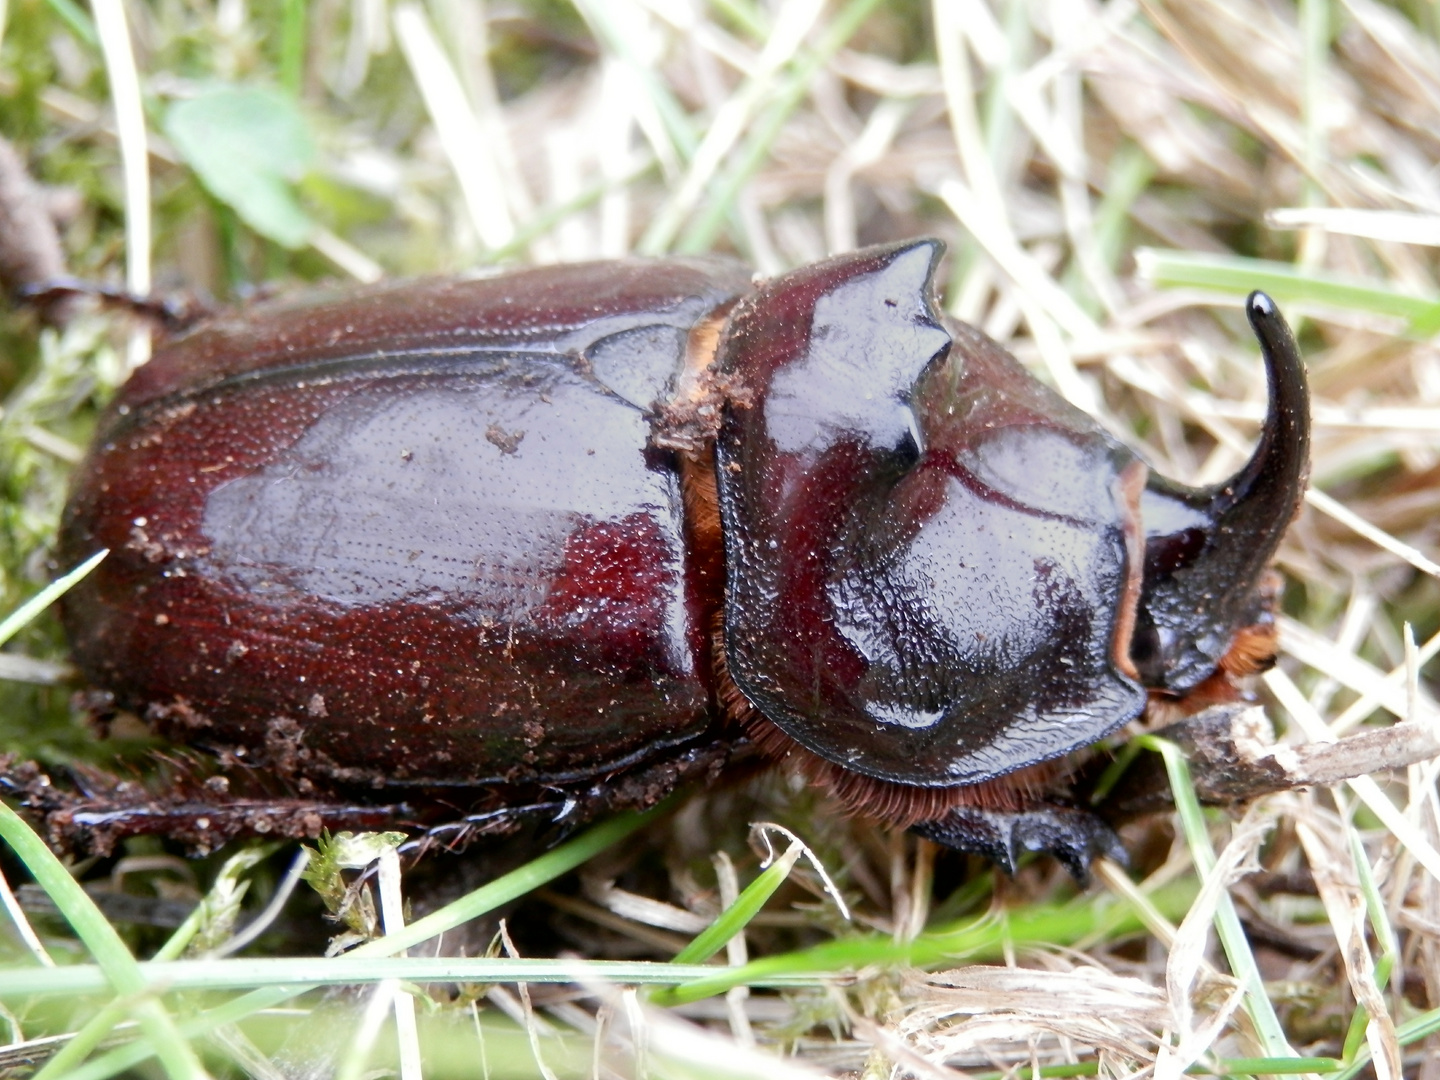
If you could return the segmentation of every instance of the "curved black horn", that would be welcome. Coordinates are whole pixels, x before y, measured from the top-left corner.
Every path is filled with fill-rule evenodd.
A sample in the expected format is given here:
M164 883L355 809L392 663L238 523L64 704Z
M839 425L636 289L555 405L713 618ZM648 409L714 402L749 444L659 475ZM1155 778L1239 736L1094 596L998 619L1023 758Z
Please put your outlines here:
M1246 313L1260 344L1267 371L1270 403L1259 443L1248 463L1227 481L1206 489L1189 489L1153 474L1141 501L1146 534L1146 566L1132 656L1146 684L1181 693L1210 676L1240 630L1271 618L1261 591L1266 569L1302 500L1309 471L1310 425L1308 382L1292 333L1270 297L1256 290L1247 298Z

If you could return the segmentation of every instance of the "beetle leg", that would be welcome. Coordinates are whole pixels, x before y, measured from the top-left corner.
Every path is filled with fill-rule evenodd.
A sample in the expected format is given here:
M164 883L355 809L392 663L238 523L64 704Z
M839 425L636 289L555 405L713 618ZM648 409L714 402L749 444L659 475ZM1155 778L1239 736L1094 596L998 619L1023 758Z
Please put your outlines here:
M544 815L558 822L574 804L574 800L566 798L514 806L508 806L466 815L461 818L433 826L401 845L398 851L401 856L419 858L434 848L454 852L462 850L479 837L513 832L518 827L522 818L528 815Z
M0 759L0 792L14 796L33 821L42 822L50 843L61 851L107 856L119 841L135 835L164 835L179 841L202 855L239 836L313 840L325 830L373 831L399 827L415 815L406 803L371 805L321 797L272 796L238 797L230 795L223 776L201 783L182 776L166 790L158 791L90 769L77 776L78 792L58 786L33 762L7 763Z
M1022 811L989 810L971 807L954 807L943 818L914 825L911 831L946 847L987 856L1013 876L1017 867L1019 854L1025 851L1048 853L1060 860L1081 885L1088 884L1090 863L1101 855L1123 864L1129 862L1124 849L1115 833L1097 816L1086 811L1054 805L1043 805L1034 809Z
M215 313L211 305L194 296L174 296L140 295L101 283L64 275L59 275L22 285L16 292L16 299L43 309L77 297L94 297L113 307L124 310L152 321L168 334L178 334Z

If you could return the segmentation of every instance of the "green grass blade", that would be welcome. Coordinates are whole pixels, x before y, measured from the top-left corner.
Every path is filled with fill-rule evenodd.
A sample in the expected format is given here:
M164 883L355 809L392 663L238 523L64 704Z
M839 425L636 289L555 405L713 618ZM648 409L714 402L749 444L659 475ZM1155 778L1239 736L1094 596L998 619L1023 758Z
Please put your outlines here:
M769 33L770 27L764 13L755 5L739 0L709 0L710 6L721 12L753 39L762 43Z
M119 999L108 1003L79 1030L35 1075L33 1080L49 1080L62 1075L85 1060L125 1016L125 1003ZM156 954L153 960L169 960L178 957L199 930L204 918L205 906L203 900L190 913ZM7 973L7 980L14 977L16 973Z
M1262 288L1279 302L1304 301L1408 320L1410 334L1425 338L1440 330L1440 300L1403 294L1389 287L1296 268L1290 264L1236 256L1173 251L1146 248L1134 253L1139 276L1161 286L1206 288L1239 294Z
M262 986L300 988L365 985L392 978L419 985L430 983L513 983L560 984L595 980L627 985L671 985L704 978L717 969L699 963L482 957L342 957L319 960L312 957L249 958L143 962L138 965L143 990L206 991L246 990ZM112 982L99 965L80 964L54 968L9 969L0 990L2 999L86 995L104 991ZM819 985L822 977L801 971L781 971L764 980L761 985Z
M197 1080L207 1075L194 1051L176 1029L174 1022L158 1001L144 998L148 986L136 960L99 908L42 840L9 806L0 802L0 838L5 841L62 914L96 960L109 985L120 997L131 998L135 1014L171 1080Z
M0 645L5 644L18 632L26 626L41 612L91 572L109 554L108 549L104 549L91 556L69 572L45 587L0 622Z
M668 811L678 801L673 797L647 811L622 813L588 830L573 840L547 852L523 866L410 924L398 933L375 939L351 951L350 956L388 956L422 943L522 896L575 868L637 830L644 824Z
M281 6L280 53L278 66L281 84L290 95L298 99L303 93L304 68L307 39L308 4L303 0L284 0Z
M1157 170L1153 160L1136 144L1124 143L1109 163L1103 194L1095 210L1094 233L1102 264L1113 270L1118 266L1128 230L1130 213L1136 201L1149 185Z
M181 1038L191 1040L202 1037L221 1027L239 1022L260 1011L278 1006L298 995L302 991L286 987L257 990L178 1023L178 1033ZM139 1065L158 1053L151 1041L143 1038L125 1046L117 1048L89 1061L66 1074L65 1080L104 1080Z
M458 900L405 927L402 932L366 943L347 954L350 958L370 956L381 957L410 948L523 895L578 866L669 810L676 801L673 797L647 811L622 813ZM303 986L268 987L250 992L185 1020L178 1025L179 1038L194 1039L225 1025L236 1023L260 1011L283 1004L313 987L314 982ZM97 1057L69 1073L66 1080L103 1080L131 1068L157 1054L156 1042L148 1037Z
M1367 909L1367 916L1379 946L1379 954L1374 963L1374 975L1377 986L1383 989L1389 982L1398 954L1398 944L1386 913L1385 906L1357 831L1350 826L1347 830L1352 856ZM1346 1061L1353 1060L1365 1044L1370 1015L1364 1004L1357 1004L1351 1019L1342 1048L1342 1058Z
M1246 989L1246 1008L1269 1058L1290 1058L1294 1056L1265 988L1247 938L1228 892L1221 892L1215 918L1216 931L1233 973ZM1160 753L1166 767L1184 835L1198 872L1203 879L1215 872L1216 859L1184 754L1175 744L1152 736L1141 736L1145 745Z
M685 1003L724 993L735 986L760 984L775 978L805 972L844 972L878 965L924 967L957 961L980 962L1004 958L1007 948L1046 944L1068 945L1098 934L1111 939L1139 931L1144 925L1130 905L1108 894L1099 894L1061 905L1038 905L1007 912L1004 926L989 915L952 929L931 931L909 942L896 942L891 935L870 935L841 938L804 950L761 958L739 967L716 968L704 978L656 996L666 1004ZM1181 881L1156 892L1151 899L1166 916L1179 919L1197 895L1193 882Z
M89 13L73 0L47 0L48 5L83 43L98 51L99 45L99 37Z
M1352 855L1366 903L1368 918L1379 947L1380 954L1376 962L1378 984L1383 987L1387 985L1394 970L1399 961L1399 944L1386 910L1386 905L1374 876L1373 869L1364 849L1357 831L1352 827L1348 832Z
M482 253L476 261L482 265L497 265L521 256L535 240L548 234L567 220L598 202L614 190L628 186L656 170L658 162L652 157L647 157L626 174L613 178L607 177L589 184L573 197L559 204L539 210L530 218L517 226L515 234L508 243Z
M802 851L798 844L793 846L756 878L717 919L675 956L673 964L703 964L714 956L755 917L789 875Z
M1369 1016L1363 1005L1357 1005L1353 1010L1342 1045L1341 1055L1343 1060L1353 1060L1359 1052L1360 1048L1366 1044L1366 1030L1368 1026Z
M631 20L643 17L637 8L628 3L602 2L595 0L576 0L576 6L604 48L625 65L634 77L664 129L672 155L686 162L692 157L699 143L691 118L671 88L637 52L633 40ZM657 154L663 159L668 156L663 148L657 147Z
M1397 1041L1401 1047L1410 1046L1440 1032L1440 1008L1425 1013L1397 1027ZM1353 1059L1346 1064L1337 1074L1337 1080L1354 1080L1364 1074L1373 1074L1370 1051L1367 1045L1361 1047Z
M91 1054L125 1016L125 1001L117 999L108 1003L78 1030L35 1075L33 1080L53 1080L77 1066ZM152 958L151 962L173 960L181 955L189 943L199 931L206 917L206 902L202 899ZM13 973L8 973L7 978L13 977Z
M827 27L815 49L801 58L793 67L791 76L782 82L773 104L757 119L750 137L739 154L713 185L704 210L684 233L675 250L681 254L702 254L711 250L746 184L765 161L776 138L807 93L816 74L850 39L864 21L880 5L880 0L850 0Z
M1212 1066L1194 1065L1186 1073L1194 1075L1284 1075L1337 1072L1344 1064L1334 1058L1316 1057L1265 1057L1253 1058L1217 1059Z

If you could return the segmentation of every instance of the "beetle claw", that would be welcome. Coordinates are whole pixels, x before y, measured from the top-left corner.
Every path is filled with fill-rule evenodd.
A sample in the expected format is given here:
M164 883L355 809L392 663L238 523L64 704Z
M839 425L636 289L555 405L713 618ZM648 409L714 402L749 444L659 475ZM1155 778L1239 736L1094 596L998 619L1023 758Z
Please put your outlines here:
M558 821L572 800L560 801L551 800L511 806L471 814L433 826L402 844L397 851L401 856L418 858L433 849L457 852L465 850L473 840L484 836L506 835L516 831L529 815L539 819L554 814L553 820Z
M1032 810L1011 812L964 807L954 808L943 818L913 826L912 832L952 849L985 855L1012 876L1018 867L1018 855L1025 851L1047 853L1057 857L1081 886L1088 884L1090 866L1096 857L1107 857L1123 865L1129 863L1124 849L1115 833L1097 816L1086 811L1053 805L1045 805Z

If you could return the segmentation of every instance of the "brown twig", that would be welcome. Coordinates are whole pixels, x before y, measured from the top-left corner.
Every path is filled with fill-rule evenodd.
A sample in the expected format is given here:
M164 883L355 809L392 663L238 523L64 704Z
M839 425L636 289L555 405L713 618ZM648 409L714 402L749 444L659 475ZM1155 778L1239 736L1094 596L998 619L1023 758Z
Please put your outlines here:
M1262 708L1220 704L1156 732L1180 745L1188 758L1197 795L1208 805L1235 806L1265 795L1303 787L1326 786L1371 773L1406 767L1440 756L1440 736L1427 724L1408 722L1366 731L1330 743L1275 744ZM1143 758L1134 765L1103 803L1103 813L1115 824L1168 808L1173 804L1162 764Z
M54 219L43 191L30 176L23 158L9 142L0 137L0 284L9 296L16 296L23 288L64 276L67 272L66 260ZM74 302L66 297L38 305L42 318L53 324L64 322Z

